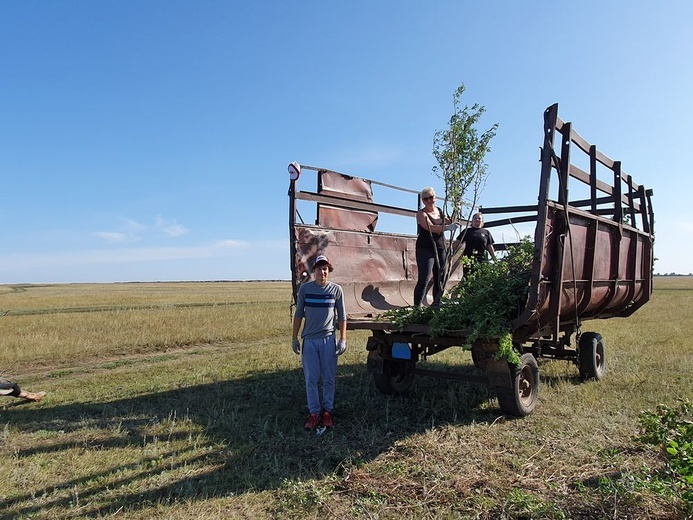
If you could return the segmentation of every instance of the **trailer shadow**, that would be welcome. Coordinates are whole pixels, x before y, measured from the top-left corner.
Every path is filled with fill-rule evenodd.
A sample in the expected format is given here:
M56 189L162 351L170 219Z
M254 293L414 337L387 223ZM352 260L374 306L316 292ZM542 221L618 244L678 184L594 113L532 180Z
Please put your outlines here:
M335 416L336 426L321 436L304 431L303 424L306 418L303 379L300 369L254 374L244 378L95 403L85 402L52 405L50 396L41 406L7 404L3 410L3 422L26 433L33 433L38 440L35 446L17 450L15 454L18 460L34 456L54 455L57 460L66 460L68 452L94 450L104 453L103 463L84 474L41 488L25 482L22 495L0 500L0 511L15 517L37 514L46 508L71 508L72 494L66 490L78 490L81 503L90 505L79 509L82 516L104 516L122 509L140 509L158 503L228 496L249 492L282 489L290 482L340 473L347 465L367 462L390 449L397 440L437 427L495 421L501 415L495 406L485 410L478 406L492 397L486 387L421 377L406 396L384 396L374 389L371 378L362 364L340 365ZM172 424L170 434L158 440L152 438L151 427L167 421ZM125 456L117 463L117 450L141 449L139 457ZM156 440L159 449L149 449ZM35 497L44 497L39 506ZM150 483L159 481L166 483L158 486Z

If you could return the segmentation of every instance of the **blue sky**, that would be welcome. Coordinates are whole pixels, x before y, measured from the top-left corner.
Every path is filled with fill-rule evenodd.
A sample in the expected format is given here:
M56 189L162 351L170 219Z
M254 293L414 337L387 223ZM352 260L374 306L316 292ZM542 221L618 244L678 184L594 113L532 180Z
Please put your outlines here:
M693 218L687 210L692 191L693 41L690 37L693 3L684 0L655 3L640 0L567 2L453 1L250 2L153 0L45 1L0 2L0 171L4 182L0 218L0 283L106 282L129 281L289 279L286 165L293 160L416 189L431 185L442 191L441 182L431 174L433 132L444 128L452 112L452 94L462 82L467 87L463 102L487 107L481 129L500 124L487 159L490 177L480 203L487 206L536 203L543 110L557 101L560 115L641 183L654 190L657 272L693 273Z

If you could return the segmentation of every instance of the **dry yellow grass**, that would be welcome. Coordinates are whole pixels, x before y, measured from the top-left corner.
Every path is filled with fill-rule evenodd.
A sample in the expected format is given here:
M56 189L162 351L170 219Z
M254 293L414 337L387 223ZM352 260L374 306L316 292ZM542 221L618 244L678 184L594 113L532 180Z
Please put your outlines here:
M226 304L232 302L269 302L286 303L290 297L290 284L285 282L182 282L180 283L132 283L108 284L0 285L0 308L13 314L20 314L24 312L56 311L123 307L130 308L179 304Z
M187 345L258 339L286 334L290 318L290 284L278 282L219 282L215 283L127 284L87 284L36 286L0 286L0 308L7 314L0 319L0 370L22 372L26 367L62 363L88 358L161 351Z
M635 443L639 411L693 394L693 348L688 340L693 332L693 279L656 279L654 299L631 318L588 322L586 329L600 331L606 339L608 372L602 382L579 383L576 368L564 362L542 362L540 405L531 416L513 421L503 417L487 387L420 377L408 396L384 396L375 391L365 368L365 333L350 333L349 350L340 360L335 429L322 438L303 432L305 400L300 362L290 349L289 284L192 284L177 297L178 284L78 287L80 295L70 294L69 287L30 288L24 296L0 289L0 308L13 311L0 319L2 350L14 344L14 352L3 352L1 366L8 362L23 385L50 393L40 404L19 404L9 397L0 402L0 464L8 478L0 482L0 517L5 518L211 518L518 518L683 518L684 510L676 498L641 485L664 468L657 452ZM469 363L469 353L451 348L428 361L445 365ZM112 307L88 313L85 308ZM127 288L134 290L130 303Z

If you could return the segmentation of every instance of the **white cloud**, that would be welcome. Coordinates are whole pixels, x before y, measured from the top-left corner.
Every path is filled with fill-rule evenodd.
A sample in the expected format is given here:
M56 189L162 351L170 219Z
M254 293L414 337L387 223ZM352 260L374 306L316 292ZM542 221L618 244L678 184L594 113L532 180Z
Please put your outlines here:
M160 216L157 216L155 222L154 228L161 231L168 236L172 237L176 237L184 235L188 233L188 229L183 226L179 224L174 220L172 221L168 221Z
M111 263L115 264L148 261L163 261L201 258L224 257L239 251L247 251L257 247L263 250L263 247L242 241L232 240L222 240L213 244L184 247L145 247L137 248L127 247L96 249L88 249L76 251L50 252L35 254L4 255L0 260L0 268L5 269L16 268L16 266L41 268L52 266L80 265L98 263Z
M224 248L236 248L249 249L251 246L251 244L245 241L242 241L230 239L222 240L217 242L217 246Z
M125 217L124 219L125 225L127 229L135 230L136 231L143 230L147 227L146 226L135 220Z
M165 227L162 229L165 234L172 237L182 236L188 233L188 229L181 225L177 224L173 224Z
M130 242L138 240L135 236L129 233L113 232L104 231L100 232L94 232L90 234L101 239L107 243L117 243Z
M189 229L173 220L167 220L160 216L157 216L153 224L148 226L128 217L122 218L121 230L111 231L102 231L92 232L91 235L99 238L107 243L117 243L134 242L141 239L148 233L155 232L162 233L169 237L179 237L189 233Z
M47 251L40 253L12 254L0 256L0 283L46 283L103 282L145 280L273 279L289 278L288 245L286 240L262 240L254 243L226 238L212 243L187 247L105 247L101 249L94 248L75 251Z

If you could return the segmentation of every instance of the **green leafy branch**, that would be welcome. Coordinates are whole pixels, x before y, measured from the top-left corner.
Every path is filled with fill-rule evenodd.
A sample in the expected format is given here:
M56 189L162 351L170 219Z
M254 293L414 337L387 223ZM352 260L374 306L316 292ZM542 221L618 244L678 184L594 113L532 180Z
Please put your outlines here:
M491 342L499 344L498 358L505 357L512 363L519 363L519 357L513 346L510 322L521 313L526 302L534 250L534 244L526 237L518 244L510 247L496 262L467 265L468 274L441 301L440 306L422 307L409 307L387 311L379 316L378 320L392 322L400 332L407 324L428 324L430 328L429 334L433 337L439 337L451 332L465 331L465 344L469 349L475 341Z
M452 210L446 212L455 222L468 222L478 203L478 199L485 184L488 174L485 160L486 154L490 152L490 141L495 137L498 124L494 124L487 131L480 133L476 128L485 112L485 107L477 103L471 106L463 105L461 99L466 89L463 83L453 94L453 113L448 122L447 129L435 131L433 143L433 154L437 162L433 169L433 173L445 182L445 206L451 205ZM452 236L447 241L446 250L448 258L452 256L455 243ZM450 264L443 272L443 284L447 283L451 273ZM468 209L468 214L463 214L465 205Z
M667 462L668 470L672 485L678 490L686 503L693 508L693 402L686 400L680 400L677 408L662 404L654 411L643 411L638 418L644 433L636 439L643 443L658 446Z

